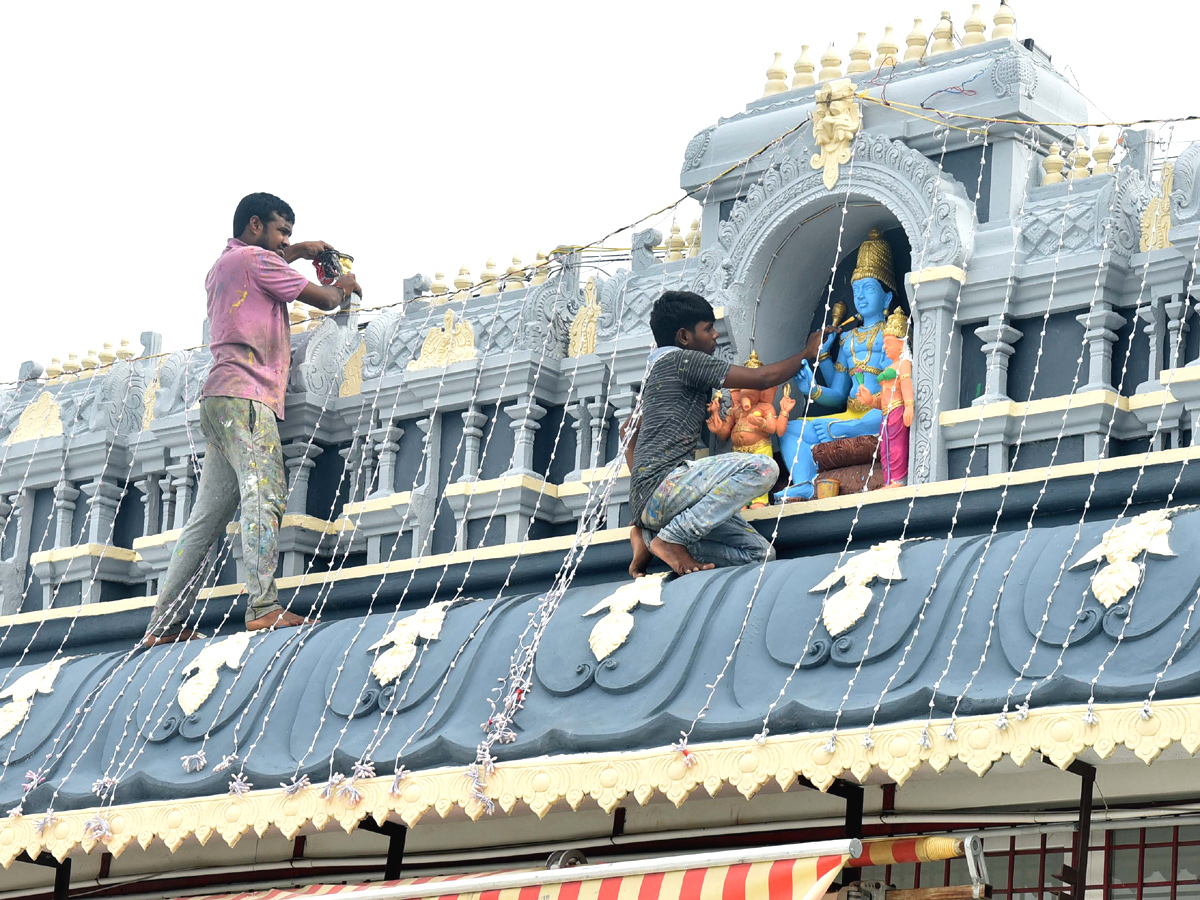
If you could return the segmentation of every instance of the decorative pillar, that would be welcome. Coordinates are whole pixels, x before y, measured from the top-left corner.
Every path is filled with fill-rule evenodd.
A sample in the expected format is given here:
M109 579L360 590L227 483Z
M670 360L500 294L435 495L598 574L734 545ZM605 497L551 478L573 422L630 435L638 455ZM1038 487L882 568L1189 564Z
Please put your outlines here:
M172 529L181 529L186 522L190 510L192 494L195 482L192 464L190 457L186 457L180 462L167 467L167 472L171 479L173 497L172 508Z
M72 528L74 512L77 505L75 501L81 492L69 482L62 480L54 487L55 531L55 548L64 548L72 545Z
M601 458L604 452L608 425L608 402L605 398L599 397L589 403L587 408L590 422L590 442L591 450L588 464L588 468L597 468L605 461Z
M1138 311L1138 317L1145 322L1145 332L1148 338L1149 346L1149 355L1146 378L1147 381L1157 381L1163 368L1163 339L1166 326L1166 316L1162 297L1152 297L1151 302ZM1130 377L1128 372L1126 378Z
M615 393L608 399L613 408L617 426L619 431L623 427L632 414L637 402L638 394L629 386Z
M119 485L98 478L81 486L83 491L88 496L90 513L88 530L86 541L90 543L108 544L113 534L118 508L123 491Z
M315 459L323 452L323 448L315 444L304 441L295 441L282 447L287 473L289 492L284 515L306 515L310 474L316 464Z
M160 481L162 477L160 473L147 473L144 477L134 482L134 486L140 491L144 499L143 537L158 533L160 529L162 506L162 492L160 486Z
M984 394L972 401L973 407L999 401L1008 401L1007 388L1008 371L1010 359L1014 352L1014 344L1022 338L1022 332L1008 325L1008 315L994 315L989 318L988 324L975 329L974 334L984 342L982 348L987 364Z
M428 536L434 524L439 496L440 456L437 451L441 441L441 416L436 413L418 421L417 425L425 435L423 461L425 479L412 493L408 525L414 534L410 556L414 558L424 553Z
M961 343L953 327L961 285L958 277L942 277L927 281L912 282L920 273L914 273L907 285L915 323L913 373L915 400L915 416L911 432L911 476L913 483L925 483L943 480L947 477L947 449L941 435L939 416L944 411L955 408L960 377L960 361Z
M1165 368L1174 369L1182 364L1182 352L1185 338L1190 326L1188 318L1189 306L1187 297L1179 296L1171 299L1165 305L1167 320L1168 346Z
M6 536L10 518L14 509L14 505L12 501L16 499L14 495L0 495L0 559L3 559L3 547Z
M536 432L540 429L540 420L547 414L547 409L533 402L532 398L526 401L520 401L504 410L506 415L514 420L509 424L515 434L513 462L505 475L523 474L544 478L544 474L535 473L532 467Z
M0 614L7 615L20 612L25 590L25 575L28 562L31 531L32 490L28 488L3 496L3 504L9 511L5 514L6 523L5 528L17 528L11 555L0 562Z
M462 412L463 428L463 472L457 482L464 483L477 481L479 476L481 444L483 433L482 427L488 418L472 403L467 409Z
M1113 347L1118 337L1117 331L1126 323L1126 318L1113 311L1109 303L1103 301L1097 303L1090 311L1077 316L1076 320L1084 326L1088 357L1088 381L1079 391L1098 390L1112 391L1112 363Z
M390 424L372 432L371 436L374 440L374 447L378 462L378 479L376 487L370 496L386 496L395 493L395 469L400 442L405 430Z
M592 446L590 424L590 414L587 402L581 398L567 409L567 413L572 420L572 427L576 434L576 446L574 466L571 472L567 474L566 480L574 481L580 479L583 469L587 468L592 455Z

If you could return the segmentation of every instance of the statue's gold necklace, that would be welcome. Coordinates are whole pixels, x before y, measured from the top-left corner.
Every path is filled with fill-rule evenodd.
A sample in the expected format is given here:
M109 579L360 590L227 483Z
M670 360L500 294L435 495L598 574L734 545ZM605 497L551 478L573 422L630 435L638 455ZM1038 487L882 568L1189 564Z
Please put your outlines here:
M850 349L853 362L852 372L877 375L883 370L869 365L875 344L886 322L882 321L868 328L864 329L856 329L851 332L852 338L850 345ZM857 356L857 350L861 342L866 348L866 356L861 359Z

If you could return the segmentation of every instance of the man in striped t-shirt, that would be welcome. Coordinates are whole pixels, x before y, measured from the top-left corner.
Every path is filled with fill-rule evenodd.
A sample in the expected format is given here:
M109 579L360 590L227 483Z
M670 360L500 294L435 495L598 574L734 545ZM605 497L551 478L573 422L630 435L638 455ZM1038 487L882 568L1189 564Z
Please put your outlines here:
M631 540L635 555L629 571L635 578L644 575L652 555L660 558L678 575L715 567L758 563L775 557L772 546L740 516L740 509L775 485L779 468L772 458L756 454L730 453L693 461L713 390L723 387L762 390L787 381L801 369L804 353L755 369L732 365L713 356L718 339L713 308L703 297L688 291L667 291L656 301L649 321L658 347L652 352L641 398L642 415L625 451L630 470Z

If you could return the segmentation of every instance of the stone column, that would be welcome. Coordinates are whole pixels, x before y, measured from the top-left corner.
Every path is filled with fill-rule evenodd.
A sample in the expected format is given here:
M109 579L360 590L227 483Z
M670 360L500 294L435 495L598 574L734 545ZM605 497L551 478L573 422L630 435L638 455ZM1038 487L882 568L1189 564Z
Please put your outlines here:
M120 486L99 478L81 486L83 491L88 497L90 513L86 541L90 543L103 544L110 543L114 530L116 516L123 491Z
M565 480L574 481L580 479L582 470L588 467L592 454L592 446L590 424L590 415L587 402L581 399L568 408L567 413L572 420L572 427L576 434L576 448L574 465L572 471L566 475Z
M162 493L160 487L160 480L162 476L158 473L147 473L144 477L134 482L134 486L140 491L144 499L143 537L158 533L160 529L161 516Z
M505 408L505 414L514 420L509 424L515 434L513 462L505 474L510 475L522 474L537 477L544 477L546 473L536 473L532 467L536 433L540 428L540 420L547 414L547 409L530 400L519 400L515 405Z
M1162 297L1153 297L1150 303L1143 307L1138 313L1138 317L1146 323L1145 330L1149 344L1149 357L1146 377L1146 381L1157 381L1163 368L1163 340L1166 327L1166 316ZM1133 373L1126 372L1125 378L1129 379Z
M13 501L15 496L0 495L0 558L3 558L3 545L5 540L10 519L14 509Z
M953 327L961 285L956 278L940 278L907 286L915 323L913 373L915 401L915 416L911 432L910 476L915 484L944 480L947 476L947 449L941 435L939 417L941 413L956 407L960 373L961 343Z
M76 501L81 492L70 483L64 480L58 483L54 489L55 531L55 539L54 548L64 548L72 545L72 527L74 512L77 506Z
M436 412L430 416L417 422L418 427L425 434L423 463L425 475L424 481L413 491L407 525L413 532L411 557L417 557L427 550L426 539L434 524L439 496L440 458L438 451L441 440L441 417Z
M601 458L604 454L608 425L608 401L604 398L597 398L588 404L588 410L590 430L590 454L586 468L597 468L605 461Z
M483 434L482 427L488 419L473 403L467 409L462 412L463 428L463 472L457 481L461 483L478 481L479 476L481 445Z
M1084 326L1088 357L1088 381L1079 391L1098 390L1112 391L1112 363L1113 347L1118 337L1117 330L1126 323L1126 319L1114 311L1108 302L1100 301L1089 312L1078 315L1075 319Z
M3 504L10 510L6 515L6 528L17 528L12 554L0 563L0 614L8 615L20 612L25 590L25 575L28 562L31 526L30 513L32 506L32 489L26 489L3 496Z
M984 342L982 349L987 363L985 390L984 394L972 401L973 407L999 401L1008 401L1007 388L1008 371L1010 359L1014 352L1014 344L1022 338L1022 332L1008 325L1008 315L994 315L989 318L988 324L975 329L974 334Z
M375 490L371 493L372 497L392 495L395 491L395 469L400 442L405 430L390 424L371 433L374 440L374 447L378 461L378 480Z
M195 482L191 458L185 457L182 461L167 467L167 472L171 479L171 484L173 497L171 527L175 529L181 529L186 522L190 509L192 494Z
M1180 296L1171 299L1165 305L1167 320L1168 346L1165 367L1169 369L1173 369L1181 365L1183 361L1181 357L1185 338L1190 326L1188 318L1189 306L1187 297Z
M323 448L315 444L304 441L295 441L282 447L289 488L287 503L284 511L284 515L307 515L307 498L309 487L309 479L317 457L323 452Z
M637 402L638 394L629 386L615 393L608 399L613 408L618 432L628 420L632 414ZM604 462L610 462L607 458Z

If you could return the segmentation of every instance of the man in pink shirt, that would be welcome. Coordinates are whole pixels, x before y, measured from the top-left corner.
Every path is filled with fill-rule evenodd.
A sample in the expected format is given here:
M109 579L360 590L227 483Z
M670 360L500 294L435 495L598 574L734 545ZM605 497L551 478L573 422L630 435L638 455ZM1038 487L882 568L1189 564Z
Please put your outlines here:
M207 443L202 475L194 506L176 544L143 643L148 646L190 639L196 633L184 624L193 607L201 580L199 570L212 544L221 536L240 502L241 537L249 603L246 615L247 630L306 625L310 621L280 607L275 580L278 532L286 503L287 487L277 421L283 418L291 351L288 302L299 301L326 311L342 306L352 293L363 294L353 274L344 274L328 288L312 283L288 264L297 259L313 259L330 245L320 241L289 243L295 218L291 206L272 194L258 193L243 198L234 213L233 236L206 278L213 364L202 392L200 424Z

